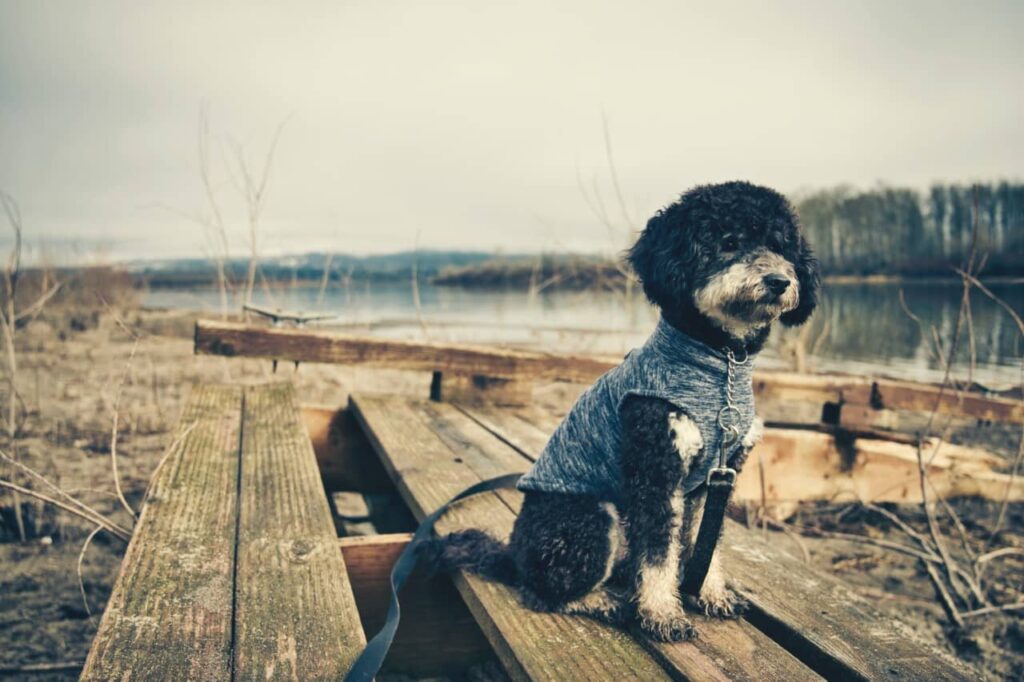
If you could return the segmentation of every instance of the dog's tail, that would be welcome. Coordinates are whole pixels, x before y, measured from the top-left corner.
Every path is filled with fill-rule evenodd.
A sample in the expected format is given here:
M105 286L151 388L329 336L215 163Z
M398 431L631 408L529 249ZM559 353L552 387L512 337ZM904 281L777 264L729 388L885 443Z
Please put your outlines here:
M428 541L419 550L426 563L435 570L448 572L458 569L464 569L494 581L513 586L518 582L518 572L509 547L506 543L501 542L485 532L477 529L467 529Z

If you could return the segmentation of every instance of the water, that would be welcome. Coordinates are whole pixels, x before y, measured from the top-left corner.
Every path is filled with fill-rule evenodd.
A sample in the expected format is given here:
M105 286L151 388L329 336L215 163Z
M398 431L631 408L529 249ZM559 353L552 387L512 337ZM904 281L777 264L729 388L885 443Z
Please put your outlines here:
M338 315L329 325L386 337L501 344L568 352L620 354L643 342L657 320L657 313L638 295L629 300L622 293L551 291L532 296L521 290L481 290L421 285L419 312L408 284L356 283L347 288L333 283L318 304L318 288L299 286L258 293L257 304L293 311L323 311ZM954 336L963 289L957 282L935 283L834 285L827 287L823 303L805 331L775 330L760 363L768 367L794 366L793 349L799 341L807 351L810 369L892 376L925 381L941 381L944 366L935 353L935 334L946 349ZM1022 341L1015 322L1001 307L975 289L970 296L975 363L974 380L995 389L1020 385ZM161 289L150 291L143 302L150 307L199 310L217 314L221 302L218 291L206 288L189 290ZM990 289L1018 312L1024 311L1024 285L997 285ZM955 373L961 379L967 376L971 338L964 323ZM899 302L902 289L906 306Z

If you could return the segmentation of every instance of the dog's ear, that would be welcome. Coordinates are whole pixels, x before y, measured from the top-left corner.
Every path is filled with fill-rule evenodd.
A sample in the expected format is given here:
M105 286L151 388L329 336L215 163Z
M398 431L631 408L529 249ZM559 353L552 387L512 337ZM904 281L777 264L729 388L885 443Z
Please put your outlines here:
M685 297L690 287L689 279L694 270L695 245L684 237L684 222L676 215L663 211L651 218L634 245L628 252L627 259L642 285L645 294L650 301L663 309L676 305Z
M819 264L810 247L802 235L800 235L797 254L795 259L794 266L799 285L799 302L797 307L781 316L780 321L787 326L798 326L807 321L817 305L820 292L820 277Z

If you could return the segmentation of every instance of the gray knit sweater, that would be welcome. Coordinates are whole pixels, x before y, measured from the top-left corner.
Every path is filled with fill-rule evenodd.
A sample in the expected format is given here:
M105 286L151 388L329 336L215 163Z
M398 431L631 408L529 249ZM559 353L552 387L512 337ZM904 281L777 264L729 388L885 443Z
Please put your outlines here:
M619 411L624 398L630 394L663 398L689 416L699 428L704 446L684 483L686 494L701 486L717 460L722 434L717 424L718 415L725 402L728 361L725 355L688 336L661 319L648 341L641 347L630 352L621 364L605 374L581 396L565 419L555 431L538 460L518 484L518 489L594 495L601 499L617 503L621 501L622 481L620 458L622 428ZM740 415L738 427L741 436L747 432L754 417L752 360L734 368L734 399ZM729 458L734 457L742 446L738 441L730 447Z

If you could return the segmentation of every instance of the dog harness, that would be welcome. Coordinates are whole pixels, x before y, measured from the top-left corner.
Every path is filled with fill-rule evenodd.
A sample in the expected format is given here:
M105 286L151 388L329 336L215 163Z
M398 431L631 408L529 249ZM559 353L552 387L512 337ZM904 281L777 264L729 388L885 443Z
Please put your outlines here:
M743 446L740 437L728 438L727 433L746 434L754 418L754 405L752 385L752 362L732 363L727 355L711 348L675 328L662 318L651 336L643 346L630 352L621 364L605 374L580 397L565 419L556 430L533 467L520 480L517 487L522 490L592 495L617 504L622 500L621 443L623 435L620 410L624 397L633 394L664 399L690 418L699 429L704 444L682 485L687 495L705 483L712 468L732 462ZM730 420L728 432L719 423L724 409ZM729 439L722 453L723 436Z

